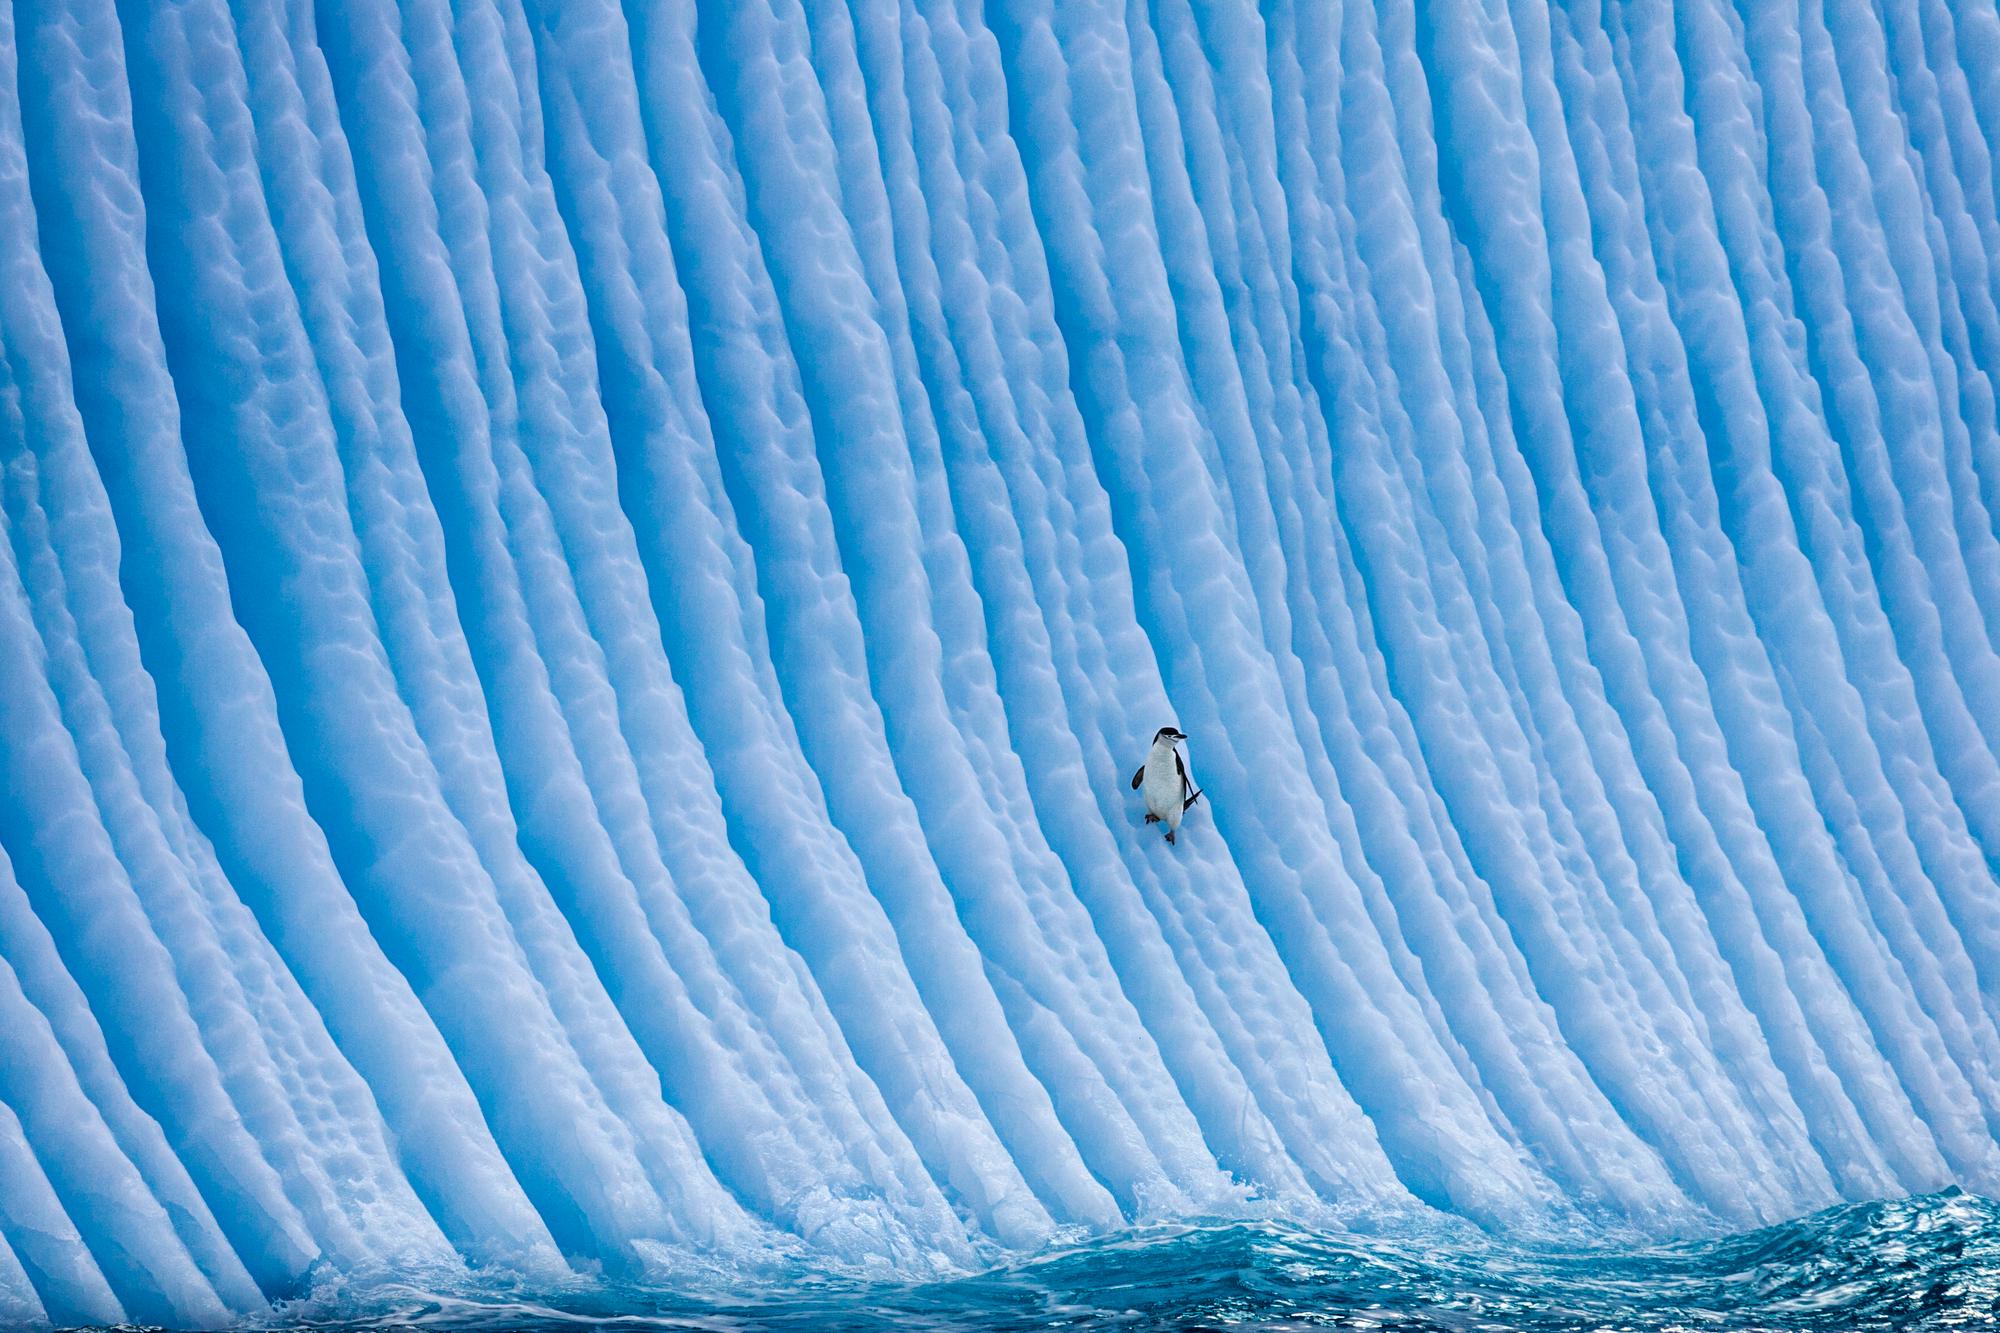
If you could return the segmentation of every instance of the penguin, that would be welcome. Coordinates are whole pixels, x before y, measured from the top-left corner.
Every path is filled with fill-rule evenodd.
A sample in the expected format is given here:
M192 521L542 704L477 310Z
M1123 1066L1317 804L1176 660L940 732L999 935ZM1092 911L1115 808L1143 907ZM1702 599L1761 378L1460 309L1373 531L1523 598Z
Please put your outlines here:
M1158 729L1146 761L1132 777L1131 786L1136 790L1143 786L1147 811L1145 823L1163 822L1167 824L1166 842L1175 844L1177 828L1184 813L1202 794L1190 784L1184 761L1175 744L1187 736L1171 725Z

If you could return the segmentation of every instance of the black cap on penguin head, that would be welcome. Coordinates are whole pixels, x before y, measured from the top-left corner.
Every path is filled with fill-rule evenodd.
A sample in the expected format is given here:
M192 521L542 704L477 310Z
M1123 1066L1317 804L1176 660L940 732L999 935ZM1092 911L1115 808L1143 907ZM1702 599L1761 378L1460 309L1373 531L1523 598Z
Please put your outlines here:
M1170 725L1160 728L1155 737L1156 742L1162 738L1173 740L1185 739L1185 735L1174 726Z

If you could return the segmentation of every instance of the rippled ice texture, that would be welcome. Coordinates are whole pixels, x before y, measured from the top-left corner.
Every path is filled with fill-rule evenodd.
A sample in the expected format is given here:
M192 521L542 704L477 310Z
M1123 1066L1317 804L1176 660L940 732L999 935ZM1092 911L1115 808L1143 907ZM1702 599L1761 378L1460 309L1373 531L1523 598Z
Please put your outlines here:
M911 1282L1193 1218L1257 1224L1165 1242L1175 1269L1343 1228L1468 1224L1513 1240L1730 1234L1846 1203L1961 1187L2000 1194L2000 462L1992 373L2000 364L2000 20L1992 0L1782 3L1231 0L65 0L0 8L0 1321L221 1325L328 1282L410 1274L640 1289L775 1267ZM1206 792L1171 847L1142 823L1129 775L1171 721Z

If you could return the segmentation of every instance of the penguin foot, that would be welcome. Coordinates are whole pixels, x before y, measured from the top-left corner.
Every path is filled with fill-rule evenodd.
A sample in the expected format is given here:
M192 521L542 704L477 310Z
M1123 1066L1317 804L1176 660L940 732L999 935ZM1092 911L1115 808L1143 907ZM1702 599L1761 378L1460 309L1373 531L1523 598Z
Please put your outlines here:
M1175 844L1176 840L1175 832L1171 830L1164 836L1167 843L1171 845Z
M1159 815L1150 812L1146 814L1144 821L1148 825L1159 821Z

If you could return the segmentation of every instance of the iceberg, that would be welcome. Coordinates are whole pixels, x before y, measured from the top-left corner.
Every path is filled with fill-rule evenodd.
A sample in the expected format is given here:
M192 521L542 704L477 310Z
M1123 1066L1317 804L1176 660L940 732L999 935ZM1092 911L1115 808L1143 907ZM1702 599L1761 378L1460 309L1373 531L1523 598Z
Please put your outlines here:
M1321 1225L1443 1212L1503 1234L1699 1235L1952 1186L2000 1194L2000 208L2000 19L1991 3L1802 7L1661 4L718 0L72 0L0 11L0 1325L231 1322L321 1284L392 1272L657 1275L795 1260L900 1276L958 1272L1060 1241L1203 1217ZM1127 780L1161 725L1179 726L1202 799L1166 846Z

